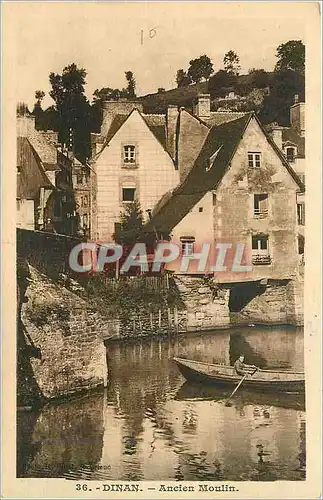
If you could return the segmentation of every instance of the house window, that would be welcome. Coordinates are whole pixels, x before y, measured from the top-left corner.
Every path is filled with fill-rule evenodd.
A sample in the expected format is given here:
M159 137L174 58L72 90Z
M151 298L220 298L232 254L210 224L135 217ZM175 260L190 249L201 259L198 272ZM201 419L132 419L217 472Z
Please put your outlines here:
M203 207L199 207L199 211L200 213L203 212Z
M297 214L298 224L301 225L305 225L305 205L302 203L298 203L297 206Z
M268 214L268 194L255 194L254 197L254 216L259 218L263 218L267 216Z
M136 159L136 155L135 146L133 145L127 145L123 147L123 159L124 163L131 163L131 164L135 163Z
M263 265L270 264L271 260L269 253L269 248L268 235L256 235L252 237L252 263L255 265Z
M17 165L17 173L21 173L21 166L19 165Z
M20 211L21 200L20 199L16 199L16 210L19 211Z
M296 153L296 149L293 147L287 147L286 149L286 153L287 161L289 162L293 162L295 161Z
M248 155L248 162L249 168L260 168L261 164L261 153L257 152L249 152Z
M188 257L194 255L194 244L195 238L191 237L190 238L186 237L182 237L184 238L181 238L182 250L182 255Z
M88 197L86 194L83 199L83 206L86 207L88 206Z
M133 188L126 187L122 188L122 201L125 202L130 203L128 202L133 202L135 201L136 189L134 188Z
M80 173L79 172L76 176L77 184L82 184L83 178L82 174Z

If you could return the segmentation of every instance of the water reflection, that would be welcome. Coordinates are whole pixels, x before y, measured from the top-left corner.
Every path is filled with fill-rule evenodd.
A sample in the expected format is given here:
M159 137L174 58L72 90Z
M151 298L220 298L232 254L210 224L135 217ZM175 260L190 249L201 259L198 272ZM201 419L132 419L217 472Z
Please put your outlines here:
M18 476L37 477L63 477L77 479L162 480L299 480L305 478L305 404L302 396L253 393L244 389L234 397L232 407L225 407L224 400L227 394L211 388L185 383L171 359L177 355L214 362L230 363L243 351L246 356L246 361L263 367L282 366L299 370L303 368L303 337L301 329L271 328L237 330L204 335L193 334L173 340L159 341L150 340L131 345L113 344L109 346L110 385L107 391L93 394L58 405L50 405L37 414L20 414L18 422Z

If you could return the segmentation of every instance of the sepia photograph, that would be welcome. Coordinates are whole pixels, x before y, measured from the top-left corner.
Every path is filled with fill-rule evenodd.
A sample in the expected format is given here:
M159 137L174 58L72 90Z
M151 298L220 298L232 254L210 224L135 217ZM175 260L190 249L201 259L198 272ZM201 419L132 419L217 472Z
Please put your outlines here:
M243 485L255 484L252 498L268 498L265 485L289 484L289 498L319 497L319 476L311 484L317 488L317 496L302 488L313 473L307 451L320 434L309 421L310 390L315 390L316 405L320 404L319 316L306 312L304 283L308 279L315 312L320 299L320 251L308 243L307 234L320 244L321 198L312 209L316 192L321 196L320 145L320 117L310 121L310 111L320 108L321 94L314 103L314 88L321 92L320 72L316 80L309 74L311 53L320 50L320 2L200 2L43 2L5 2L3 54L10 74L11 144L13 153L4 168L11 173L4 200L11 199L6 219L12 251L10 295L15 318L10 323L13 379L4 377L13 402L10 425L13 477L22 483L27 497L30 480L56 479L69 486L70 498L120 498L130 492L139 498L164 496L238 498ZM40 490L39 498L56 498L54 490ZM261 482L265 483L263 493L254 493ZM307 372L318 369L316 378Z

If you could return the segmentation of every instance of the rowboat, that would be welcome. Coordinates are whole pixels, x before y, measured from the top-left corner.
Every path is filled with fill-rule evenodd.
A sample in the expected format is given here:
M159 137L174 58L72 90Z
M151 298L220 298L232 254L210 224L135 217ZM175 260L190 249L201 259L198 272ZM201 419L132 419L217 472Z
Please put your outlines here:
M242 377L236 373L233 366L214 364L176 357L173 359L182 374L187 380L214 385L232 387L238 384ZM247 375L242 385L246 388L257 390L264 390L282 392L300 392L305 390L305 376L304 372L296 372L285 370L267 370L259 369L252 375Z

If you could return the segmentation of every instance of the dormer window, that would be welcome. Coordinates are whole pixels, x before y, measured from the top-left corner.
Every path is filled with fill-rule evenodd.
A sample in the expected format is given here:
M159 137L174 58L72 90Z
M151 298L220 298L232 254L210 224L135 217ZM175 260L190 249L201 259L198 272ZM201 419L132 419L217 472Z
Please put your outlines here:
M136 162L136 149L134 145L125 145L123 148L123 159L124 163L133 164L137 163Z
M292 147L287 147L286 149L286 153L287 161L289 162L293 162L295 161L296 153L296 148Z
M261 166L261 153L259 152L248 152L248 164L249 168L260 168Z

